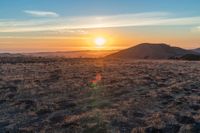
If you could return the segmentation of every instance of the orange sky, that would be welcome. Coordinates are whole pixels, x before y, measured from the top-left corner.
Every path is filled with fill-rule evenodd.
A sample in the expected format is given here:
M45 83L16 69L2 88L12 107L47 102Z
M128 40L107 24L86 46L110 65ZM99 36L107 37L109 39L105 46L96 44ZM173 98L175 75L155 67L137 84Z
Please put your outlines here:
M181 27L177 29L172 27L149 27L141 28L127 27L125 28L102 28L96 29L84 30L85 33L83 34L76 33L76 31L74 31L73 35L65 35L65 33L57 34L53 33L53 35L46 35L46 33L42 33L41 35L29 34L28 35L18 34L14 36L8 37L0 37L0 43L1 47L0 48L1 51L10 52L31 52L52 51L66 51L89 50L95 50L99 49L106 50L115 50L127 48L135 45L136 44L147 42L154 43L167 43L176 46L190 49L191 48L195 48L200 46L198 42L200 42L200 38L199 37L200 33L196 31L188 30ZM101 48L97 48L94 42L94 39L100 36L106 38L106 45Z

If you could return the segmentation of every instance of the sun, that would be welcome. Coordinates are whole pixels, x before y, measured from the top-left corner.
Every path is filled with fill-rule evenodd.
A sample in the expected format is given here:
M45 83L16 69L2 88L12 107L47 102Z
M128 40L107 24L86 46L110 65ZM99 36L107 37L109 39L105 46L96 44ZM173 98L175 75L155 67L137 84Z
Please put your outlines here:
M94 40L94 42L97 48L98 47L99 48L104 46L106 44L107 40L103 37L96 37Z

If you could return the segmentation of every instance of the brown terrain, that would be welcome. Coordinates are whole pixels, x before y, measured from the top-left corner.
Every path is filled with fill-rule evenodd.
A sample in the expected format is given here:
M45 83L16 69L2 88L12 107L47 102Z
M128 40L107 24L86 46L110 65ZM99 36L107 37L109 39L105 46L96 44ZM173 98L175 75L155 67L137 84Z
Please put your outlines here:
M200 77L200 62L164 60L140 60L118 59L55 59L57 58L49 59L28 57L23 59L23 57L11 57L7 58L3 57L0 62L0 132L17 133L35 132L60 133L196 133L200 132Z

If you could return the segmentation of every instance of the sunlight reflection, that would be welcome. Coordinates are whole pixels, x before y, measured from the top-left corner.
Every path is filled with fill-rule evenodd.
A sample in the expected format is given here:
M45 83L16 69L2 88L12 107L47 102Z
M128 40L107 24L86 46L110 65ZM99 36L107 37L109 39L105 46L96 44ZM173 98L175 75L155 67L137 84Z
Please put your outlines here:
M100 73L97 73L95 77L96 78L92 80L91 83L91 87L95 89L97 88L99 82L101 81L102 77Z

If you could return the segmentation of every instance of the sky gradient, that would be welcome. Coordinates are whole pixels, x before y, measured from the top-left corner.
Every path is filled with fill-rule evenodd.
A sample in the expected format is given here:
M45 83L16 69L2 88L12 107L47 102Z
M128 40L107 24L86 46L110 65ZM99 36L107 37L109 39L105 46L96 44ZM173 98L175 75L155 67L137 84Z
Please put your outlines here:
M20 0L16 1L10 0L0 0L0 52L30 52L53 51L91 50L96 49L95 45L93 41L95 37L102 36L108 40L104 49L123 49L139 43L147 42L154 43L167 43L176 46L190 49L200 47L200 0L184 0L178 1L170 0L166 1L154 0L149 1L143 0L139 1L133 0L125 0L121 1L111 0L60 0L59 1L53 0Z

